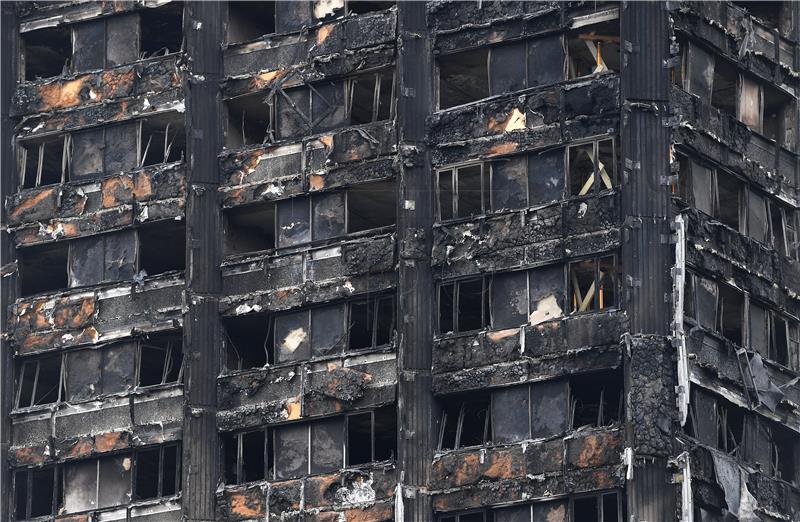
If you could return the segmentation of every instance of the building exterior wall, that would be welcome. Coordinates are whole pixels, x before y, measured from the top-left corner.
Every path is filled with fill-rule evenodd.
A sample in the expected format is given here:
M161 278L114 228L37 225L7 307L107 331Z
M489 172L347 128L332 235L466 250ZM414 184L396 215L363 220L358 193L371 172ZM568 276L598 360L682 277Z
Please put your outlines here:
M22 2L2 4L2 325L2 460L0 519L78 521L262 520L499 522L665 520L797 520L800 515L800 326L798 238L798 5L790 2L360 2L349 0L278 2Z

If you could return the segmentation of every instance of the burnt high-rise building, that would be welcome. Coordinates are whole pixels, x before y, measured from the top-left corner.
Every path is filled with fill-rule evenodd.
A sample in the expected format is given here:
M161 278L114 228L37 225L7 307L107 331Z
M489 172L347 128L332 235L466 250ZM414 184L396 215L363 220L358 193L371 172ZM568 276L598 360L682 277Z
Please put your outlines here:
M800 520L800 264L798 260L798 90L800 86L800 2L266 1L71 1L2 2L1 92L2 307L0 520L82 522L275 521L314 522L787 522Z

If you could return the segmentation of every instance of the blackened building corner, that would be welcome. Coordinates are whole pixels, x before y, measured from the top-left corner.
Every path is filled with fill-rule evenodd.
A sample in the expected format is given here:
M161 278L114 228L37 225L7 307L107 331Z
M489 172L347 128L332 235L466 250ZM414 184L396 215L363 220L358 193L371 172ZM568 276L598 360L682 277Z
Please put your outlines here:
M2 20L0 316L0 520L62 521L577 522L787 522L800 520L800 268L799 175L800 4L794 2L410 1L333 0L192 2L134 0L127 2L2 2Z

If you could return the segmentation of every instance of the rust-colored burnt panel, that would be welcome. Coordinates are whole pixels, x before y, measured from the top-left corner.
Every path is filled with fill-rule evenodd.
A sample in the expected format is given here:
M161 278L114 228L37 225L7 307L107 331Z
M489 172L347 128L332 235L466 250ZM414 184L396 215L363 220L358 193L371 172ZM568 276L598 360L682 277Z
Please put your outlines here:
M61 451L58 451L59 456L65 456L71 458L77 458L86 457L92 454L94 450L94 442L92 436L86 435L77 438L67 443Z
M35 219L39 216L53 214L56 212L58 201L58 191L57 187L46 187L38 189L27 190L14 195L9 200L7 208L7 214L10 226L26 222L29 216Z
M372 375L349 368L345 368L333 364L329 364L326 372L317 372L310 375L310 383L308 393L312 396L321 396L347 402L352 402L363 396L365 388L372 380Z
M132 202L134 191L134 180L129 176L122 176L116 176L104 179L101 184L102 200L102 204L103 208L111 208Z
M90 512L86 514L68 515L54 518L58 522L91 522L93 516Z
M250 488L243 491L236 491L228 494L229 508L232 519L237 520L247 519L259 517L260 518L265 515L265 505L263 495L259 488Z
M131 446L131 434L127 431L117 431L96 435L94 438L96 452L101 453L109 452L127 448Z
M300 508L302 493L302 480L291 480L289 481L279 482L271 485L269 499L269 513L279 515L286 511L295 511Z
M140 63L122 66L107 70L80 75L72 78L58 78L20 84L13 96L11 113L15 116L44 112L72 109L83 105L98 104L121 98L149 94L180 87L180 76L177 71L176 59L173 55Z
M382 504L378 504L368 507L349 510L344 512L345 520L348 522L386 522L394 520L394 511L392 503L384 503Z
M599 432L581 436L577 436L567 440L567 463L569 468L583 468L596 467L618 462L622 444L622 436L618 433Z
M309 509L326 507L332 505L335 499L335 494L341 483L341 479L339 475L334 474L332 475L322 475L309 477L306 481L304 493L305 497L305 508Z
M10 464L17 466L34 465L38 465L46 462L49 458L49 449L45 446L32 446L28 447L12 447L9 451L9 457Z

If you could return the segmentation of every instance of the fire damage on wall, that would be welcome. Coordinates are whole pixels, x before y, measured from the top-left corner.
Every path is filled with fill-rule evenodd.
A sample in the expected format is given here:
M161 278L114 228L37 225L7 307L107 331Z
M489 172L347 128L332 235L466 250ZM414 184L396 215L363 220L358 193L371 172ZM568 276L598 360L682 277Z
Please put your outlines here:
M789 2L665 2L646 7L614 2L399 2L339 0L190 3L139 0L132 2L29 2L2 6L13 94L3 105L4 129L13 132L13 151L3 156L4 287L3 518L70 521L267 520L372 521L418 520L408 506L422 505L426 520L446 522L623 522L655 508L680 521L790 521L800 516L800 271L798 263L798 8ZM666 80L664 101L625 88L644 46L663 36L667 57L650 68ZM649 174L636 157L633 121L644 112L664 135L664 176ZM646 189L668 201L665 217L638 213L629 203L631 180L651 175ZM660 233L637 259L653 255L649 275L634 278L628 268L631 241L653 219ZM639 298L649 285L661 291L661 328L642 328ZM645 8L665 12L662 33L646 36L624 21ZM428 353L429 369L405 371L407 354ZM412 266L434 283L421 289L399 274ZM403 391L414 378L430 384L426 400ZM430 316L408 308L410 294L431 302ZM425 42L429 56L409 56L412 40ZM414 141L412 120L424 121L424 143ZM420 480L408 455L425 459ZM412 334L418 321L428 323L427 337ZM213 437L191 436L206 421ZM404 226L415 211L426 226ZM407 106L428 109L403 117ZM415 64L428 74L414 80Z

